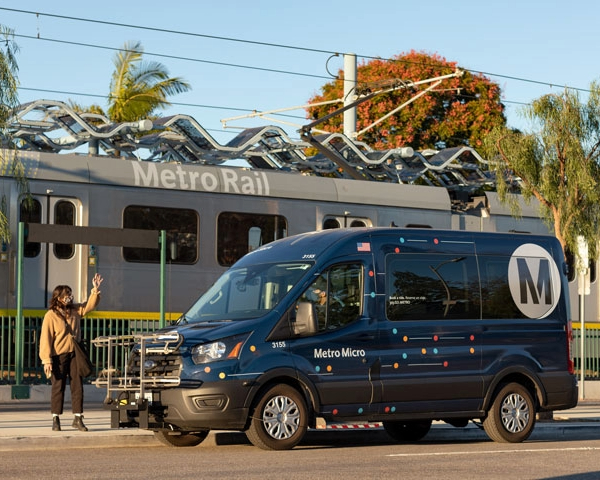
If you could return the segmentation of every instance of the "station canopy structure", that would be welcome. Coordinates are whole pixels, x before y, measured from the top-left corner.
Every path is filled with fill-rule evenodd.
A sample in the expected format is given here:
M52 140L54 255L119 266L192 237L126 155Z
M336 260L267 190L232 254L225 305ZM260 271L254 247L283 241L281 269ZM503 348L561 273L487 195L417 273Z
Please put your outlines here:
M495 189L495 178L489 164L473 148L466 146L431 150L415 151L411 148L396 148L380 151L340 133L318 134L314 138L343 162L343 168L322 153L310 154L314 147L305 141L292 139L281 127L272 125L245 129L226 144L221 144L199 123L192 116L180 114L136 122L113 123L103 115L76 111L66 103L48 100L38 100L21 105L15 109L7 125L7 134L2 140L4 146L25 150L53 153L83 153L87 155L110 156L141 161L212 165L231 165L231 161L243 159L251 169L264 169L338 178L357 178L372 181L438 186L447 188L450 192L472 194L478 191Z

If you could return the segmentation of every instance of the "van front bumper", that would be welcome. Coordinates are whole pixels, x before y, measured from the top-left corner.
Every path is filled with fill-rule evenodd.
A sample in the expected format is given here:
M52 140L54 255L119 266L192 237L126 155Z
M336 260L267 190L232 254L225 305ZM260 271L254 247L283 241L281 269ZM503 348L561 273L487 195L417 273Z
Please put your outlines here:
M216 384L205 383L199 388L176 388L161 390L159 394L159 402L164 412L163 420L166 424L174 426L179 430L191 431L204 429L217 430L244 430L248 421L249 409L246 404L248 388L244 386L242 381L230 380Z

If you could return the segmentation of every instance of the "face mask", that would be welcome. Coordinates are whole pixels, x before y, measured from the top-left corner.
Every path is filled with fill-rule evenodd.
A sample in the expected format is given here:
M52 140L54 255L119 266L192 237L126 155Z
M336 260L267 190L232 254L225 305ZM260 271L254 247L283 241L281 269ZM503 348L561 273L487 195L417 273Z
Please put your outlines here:
M73 296L71 295L67 296L65 296L61 299L61 303L63 303L63 305L69 305L73 303Z

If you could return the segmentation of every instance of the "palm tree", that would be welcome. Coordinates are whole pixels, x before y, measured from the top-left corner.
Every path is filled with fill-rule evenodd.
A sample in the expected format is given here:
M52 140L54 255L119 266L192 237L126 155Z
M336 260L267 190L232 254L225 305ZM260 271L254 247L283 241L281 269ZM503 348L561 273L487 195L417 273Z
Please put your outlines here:
M14 41L14 32L10 29L4 26L0 25L0 47L5 47L0 49L0 129L5 130L7 121L12 112L12 109L18 105L18 99L17 92L18 82L17 77L18 67L15 56L18 51L18 47Z
M135 121L151 117L158 110L170 105L166 97L191 90L191 86L180 77L170 78L167 68L159 62L143 62L143 48L140 42L133 44L126 42L121 50L114 57L115 70L112 75L108 100L108 109L106 113L101 106L94 104L86 107L70 99L69 104L76 112L86 112L100 114L105 116L115 123Z
M31 198L29 191L29 185L25 173L25 169L17 155L8 130L8 121L13 113L13 109L18 106L18 68L16 57L19 47L14 41L14 31L0 24L0 72L0 147L7 149L0 151L0 162L3 168L10 172L16 181L17 187L20 193L25 194L26 206ZM0 201L0 239L4 242L10 242L10 230L8 220L8 208L6 196L2 194Z
M114 57L115 70L112 76L108 101L108 116L114 123L135 121L149 117L157 110L170 105L166 97L191 90L191 86L179 77L170 78L167 68L161 63L152 61L148 62L143 61L143 48L140 42L133 44L126 42L123 48Z

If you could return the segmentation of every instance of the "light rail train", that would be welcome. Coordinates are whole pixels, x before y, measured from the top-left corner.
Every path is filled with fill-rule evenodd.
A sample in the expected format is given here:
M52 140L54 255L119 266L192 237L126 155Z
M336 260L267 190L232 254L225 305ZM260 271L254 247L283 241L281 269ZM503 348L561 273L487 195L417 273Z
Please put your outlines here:
M20 149L3 152L0 188L13 239L0 248L0 309L16 309L17 228L19 222L100 227L167 230L166 311L176 315L185 310L224 271L246 253L273 240L307 231L356 226L389 226L503 232L549 233L548 227L538 218L536 205L522 204L522 218L513 217L508 207L500 203L496 193L480 189L463 198L442 176L449 174L431 164L429 172L439 173L438 182L422 181L420 185L403 181L400 173L410 171L396 166L398 181L375 181L373 172L365 181L344 178L334 169L327 170L322 159L315 160L322 173L304 168L311 159L299 158L299 144L273 147L274 129L258 132L242 134L236 145L197 145L209 135L189 121L162 120L171 126L161 144L154 138L130 140L118 127L103 137L103 130L56 102L44 103L47 123L68 130L70 139L84 137L91 147L94 137L120 151L121 157L96 154L63 153L66 141L49 140L48 129L38 121L25 126L24 116L15 116L13 133ZM159 308L159 249L154 249L26 242L24 250L24 277L23 308L37 310L47 308L49 294L57 284L70 284L77 299L85 300L93 274L99 272L105 279L101 311L121 312L124 319L132 312L157 312ZM181 162L182 148L174 148L173 137L175 133L209 154L195 157L214 160ZM14 154L24 166L33 202L28 209L12 172ZM586 319L598 321L598 285L592 268L591 295L586 297ZM130 146L159 145L171 154L143 160L132 154ZM297 158L285 168L275 168L268 160L275 155ZM246 157L251 167L228 166L216 157L225 158ZM364 153L371 163L358 168L390 166L389 158L377 164L378 152ZM570 282L573 319L577 319L578 303L576 279ZM410 160L405 153L393 158L407 165ZM56 107L53 123L47 121ZM83 144L73 141L73 148ZM354 142L351 148L359 155Z

